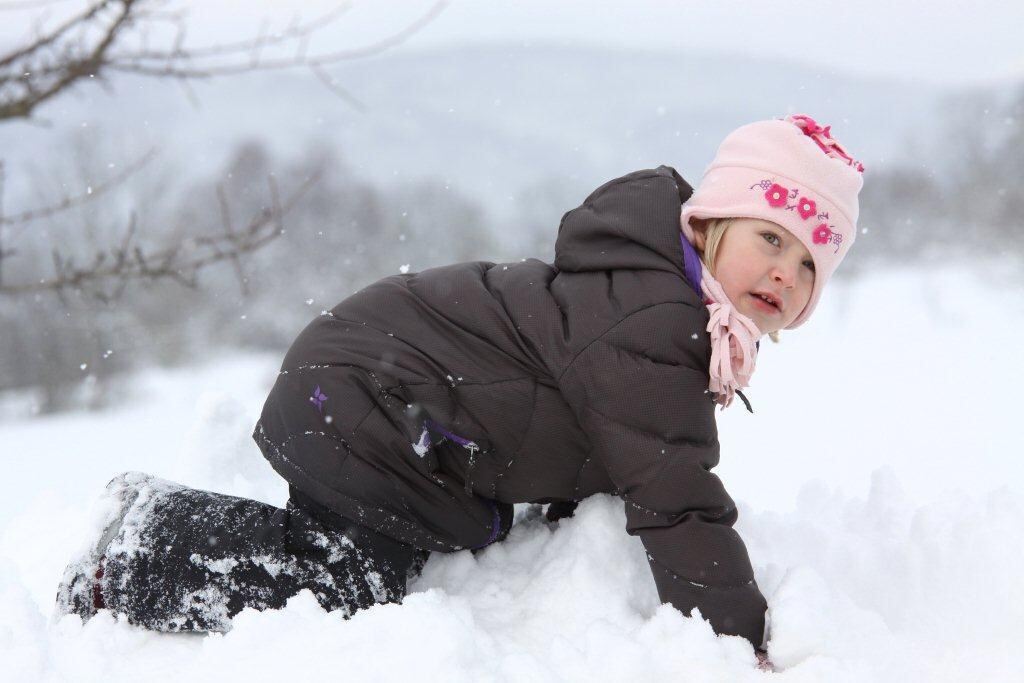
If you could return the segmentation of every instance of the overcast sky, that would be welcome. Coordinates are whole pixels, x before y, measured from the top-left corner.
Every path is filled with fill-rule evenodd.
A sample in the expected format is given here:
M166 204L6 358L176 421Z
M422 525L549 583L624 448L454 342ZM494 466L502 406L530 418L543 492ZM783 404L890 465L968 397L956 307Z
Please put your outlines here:
M1024 77L1023 3L998 0L686 0L449 0L437 18L395 50L506 40L612 45L627 48L687 48L742 53L755 69L759 57L780 57L827 66L847 73L899 75L941 84L989 83ZM174 3L191 7L189 43L254 36L263 17L274 18L272 26L281 27L299 8L305 20L343 1L190 0ZM436 0L353 0L347 14L328 32L320 34L316 47L329 42L329 47L355 46L388 36L427 13ZM29 30L31 12L0 12L0 38L8 48L13 38ZM46 8L54 16L83 7L83 0L55 0Z

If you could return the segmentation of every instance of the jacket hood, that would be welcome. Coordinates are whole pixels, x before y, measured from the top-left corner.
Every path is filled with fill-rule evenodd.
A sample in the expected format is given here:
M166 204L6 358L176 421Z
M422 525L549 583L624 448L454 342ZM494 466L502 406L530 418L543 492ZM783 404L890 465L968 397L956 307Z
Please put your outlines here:
M682 204L693 194L693 188L671 167L663 165L656 168L637 171L604 184L588 196L580 207L564 214L555 245L555 265L559 270L577 272L625 269L651 269L668 271L685 277L679 220Z

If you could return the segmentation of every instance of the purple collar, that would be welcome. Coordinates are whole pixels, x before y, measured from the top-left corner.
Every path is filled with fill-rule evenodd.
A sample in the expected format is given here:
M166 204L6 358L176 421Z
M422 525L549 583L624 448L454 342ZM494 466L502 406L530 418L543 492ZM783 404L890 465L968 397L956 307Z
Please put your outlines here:
M701 289L702 267L700 257L696 250L681 232L680 237L683 253L684 273L687 280L701 299L703 299L703 295Z

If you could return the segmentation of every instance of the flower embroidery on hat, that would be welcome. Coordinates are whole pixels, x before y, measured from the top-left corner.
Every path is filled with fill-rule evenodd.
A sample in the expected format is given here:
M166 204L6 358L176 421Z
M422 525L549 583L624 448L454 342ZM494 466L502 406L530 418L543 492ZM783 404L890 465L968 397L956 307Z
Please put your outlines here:
M774 207L778 207L785 206L789 190L776 183L768 188L764 195L770 205Z
M813 232L813 240L815 244L827 244L832 236L833 234L826 224L822 223Z
M812 200L806 197L801 197L801 198L797 206L798 213L800 214L801 218L805 220L812 216L816 213L816 203Z
M763 179L748 189L760 188L765 190L764 196L770 206L777 208L783 207L789 210L797 209L801 216L805 220L816 213L816 205L815 201L805 197L801 197L798 189L788 189L768 179ZM800 201L794 205L790 205L787 200L793 200L800 196Z
M835 244L837 253L842 243L842 234L833 231L828 223L829 215L827 211L818 212L817 204L814 200L802 195L799 189L788 189L770 179L763 179L748 188L752 191L756 188L764 190L764 197L770 206L777 208L784 208L790 211L796 210L803 220L815 217L819 220L824 220L811 233L813 243L819 245ZM788 204L788 200L796 200L799 196L799 201L795 204Z
M843 240L842 234L832 231L826 223L821 223L812 233L813 242L820 245L833 244L836 246L835 252L838 252Z

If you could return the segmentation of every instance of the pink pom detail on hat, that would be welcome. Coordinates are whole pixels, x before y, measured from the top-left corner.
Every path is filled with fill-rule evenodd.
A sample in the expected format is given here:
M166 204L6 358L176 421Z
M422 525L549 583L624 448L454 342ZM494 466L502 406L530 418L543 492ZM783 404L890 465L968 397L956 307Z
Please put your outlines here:
M830 130L831 126L822 127L807 115L790 115L783 120L796 124L807 136L811 137L820 148L828 155L841 160L852 166L859 172L863 173L864 169L862 164L854 160L838 142L831 137Z
M815 309L825 285L854 242L859 209L858 194L863 185L863 165L852 158L843 146L831 136L830 126L823 127L806 114L795 114L785 118L751 123L734 130L722 142L693 194L682 207L680 224L689 227L690 218L750 217L774 222L795 235L808 249L815 264L815 282L807 305L786 329L793 329L804 323Z

